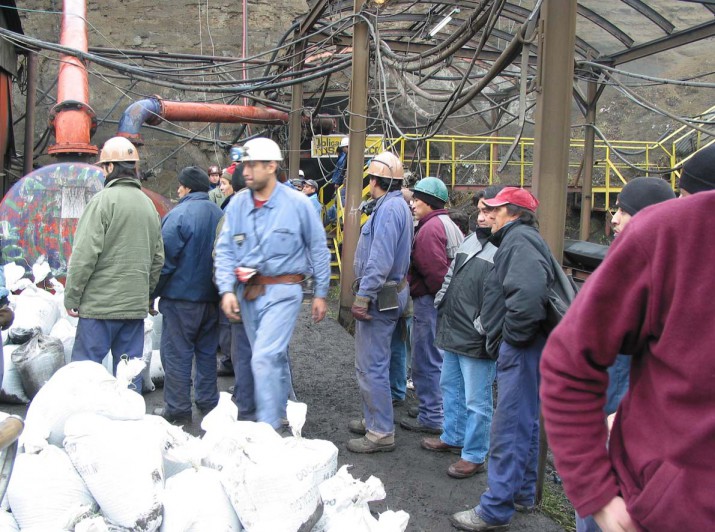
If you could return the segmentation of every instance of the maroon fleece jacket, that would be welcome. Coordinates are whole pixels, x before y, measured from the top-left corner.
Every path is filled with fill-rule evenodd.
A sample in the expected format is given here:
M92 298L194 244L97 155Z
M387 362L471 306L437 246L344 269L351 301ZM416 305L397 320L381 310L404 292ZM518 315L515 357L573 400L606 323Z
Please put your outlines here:
M428 295L434 295L440 290L451 261L447 256L447 238L444 224L438 219L439 215L448 214L447 209L438 209L429 213L419 220L415 233L412 249L410 268L408 274L408 278L410 289L410 294L412 298Z
M715 524L715 280L711 267L715 262L715 233L710 222L715 211L715 192L704 192L688 198L667 201L639 212L613 244L605 261L587 281L561 323L550 335L541 360L541 395L548 439L567 493L580 515L591 515L620 493L632 518L644 530L711 530ZM630 389L619 407L607 450L607 432L603 411L608 380L606 370L618 353L633 354Z

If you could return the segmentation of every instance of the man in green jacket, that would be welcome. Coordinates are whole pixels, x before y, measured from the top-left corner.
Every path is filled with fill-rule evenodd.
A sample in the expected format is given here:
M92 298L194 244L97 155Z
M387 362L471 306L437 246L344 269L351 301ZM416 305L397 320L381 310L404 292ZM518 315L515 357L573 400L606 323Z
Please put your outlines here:
M65 304L69 315L79 319L71 361L90 360L100 363L111 349L115 372L122 354L136 359L142 356L143 346L144 319L147 315L150 296L156 286L164 260L164 253L159 215L151 200L143 193L137 176L138 152L131 142L121 137L113 137L105 143L100 156L99 164L105 175L105 188L92 198L80 218L75 235L66 283ZM141 391L141 381L136 379L137 391Z

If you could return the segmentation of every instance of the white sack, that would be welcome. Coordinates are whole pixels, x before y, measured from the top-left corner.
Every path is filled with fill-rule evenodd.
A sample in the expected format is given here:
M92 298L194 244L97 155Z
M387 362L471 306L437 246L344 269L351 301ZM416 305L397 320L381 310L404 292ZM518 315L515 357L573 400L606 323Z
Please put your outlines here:
M25 271L24 267L12 262L8 263L3 266L4 275L6 283L6 288L12 292L19 289L19 283L21 279L25 276Z
M64 358L65 364L69 364L71 362L71 358L76 336L77 327L71 323L67 318L60 318L55 324L50 332L50 336L61 341L64 349Z
M152 338L152 350L159 350L161 347L161 337L163 326L163 316L161 313L157 313L154 317L150 315L148 319L151 319L153 323Z
M221 484L221 474L213 469L203 467L197 470L188 469L167 480L164 495L164 516L161 528L161 532L203 532L208 531L237 532L243 530L236 514Z
M372 516L368 502L384 499L386 495L382 482L374 476L369 477L367 481L363 482L353 477L348 471L348 466L342 466L335 476L323 482L319 487L324 506L323 515L312 532L340 532L347 530L354 532L404 532L410 516L405 512L386 512L386 518L379 521Z
M12 404L26 404L31 400L27 396L22 385L22 381L19 373L12 360L12 353L20 346L14 345L7 345L2 347L3 351L4 374L0 391L0 402Z
M146 403L141 395L127 388L132 372L136 375L140 370L136 365L120 364L120 368L126 366L127 370L122 369L119 379L107 373L101 365L91 361L78 361L69 364L58 371L34 398L28 410L25 429L20 438L20 443L24 446L25 452L36 452L50 444L61 446L65 435L65 421L74 414L84 412L96 413L111 419L128 420L142 419L146 411Z
M161 446L156 436L153 422L135 421L118 421L94 414L81 413L73 416L66 421L64 446L74 465L102 510L102 514L113 524L139 532L150 532L158 529L162 520L162 507L161 500L164 487Z
M22 529L34 527L49 529L62 529L73 530L75 524L85 516L96 510L95 501L64 450L54 447L49 447L38 454L21 453L16 456L7 494L9 503L15 518Z
M156 388L152 381L150 371L153 352L152 336L153 328L153 321L148 316L144 321L144 339L142 356L142 360L145 365L141 375L142 377L142 393L149 393L155 391Z
M31 400L38 392L65 363L64 354L64 348L60 340L44 334L38 334L15 350L11 355L13 363L19 372L25 392Z
M150 368L150 377L152 382L156 388L163 387L164 385L165 372L161 361L160 352L157 348L152 353Z
M15 319L10 329L10 340L14 341L15 336L27 334L27 331L36 328L40 328L43 334L48 335L56 322L60 316L60 308L57 301L54 296L50 293L33 285L29 285L15 299Z
M13 515L9 512L0 510L0 529L4 532L20 532L20 529Z

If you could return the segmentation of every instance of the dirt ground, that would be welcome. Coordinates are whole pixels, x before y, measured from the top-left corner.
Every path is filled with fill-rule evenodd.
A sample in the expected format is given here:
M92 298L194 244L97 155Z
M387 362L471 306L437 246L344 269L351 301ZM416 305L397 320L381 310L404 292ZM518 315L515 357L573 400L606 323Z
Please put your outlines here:
M319 324L313 324L310 318L310 306L306 301L293 336L290 349L294 375L294 385L298 399L308 404L308 416L304 431L304 437L331 440L339 449L339 465L350 464L352 476L366 480L371 474L381 479L385 486L387 499L370 505L373 511L403 510L411 514L407 531L440 532L454 530L448 522L449 514L475 506L486 485L486 475L482 474L469 479L455 480L446 475L447 466L458 457L449 453L433 453L422 450L418 444L422 436L396 427L397 448L394 452L371 455L351 454L344 446L351 436L347 429L347 421L360 415L359 393L354 370L354 339L331 316ZM521 531L560 531L564 529L540 512L527 515L516 514L510 530ZM145 396L148 412L163 404L162 391L158 390ZM193 423L184 429L196 435L201 434L199 413L195 408ZM408 406L415 404L413 397L407 404L394 410L396 421L405 416ZM25 408L0 404L0 410L24 415ZM219 377L219 390L226 391L232 384L232 377Z

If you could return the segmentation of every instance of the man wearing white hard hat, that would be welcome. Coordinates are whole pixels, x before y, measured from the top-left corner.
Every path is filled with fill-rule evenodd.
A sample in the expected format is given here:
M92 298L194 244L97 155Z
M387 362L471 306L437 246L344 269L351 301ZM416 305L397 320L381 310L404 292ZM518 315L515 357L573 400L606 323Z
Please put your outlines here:
M237 194L225 210L225 221L216 245L216 281L221 297L222 309L229 319L242 318L252 349L251 367L254 380L255 414L243 412L241 417L269 423L277 430L281 428L291 387L288 353L288 346L301 306L303 295L301 283L308 275L314 277L313 320L319 322L325 317L330 271L330 256L323 227L306 196L286 186L279 186L277 174L282 155L278 145L268 138L254 138L241 148L241 159L247 189Z

